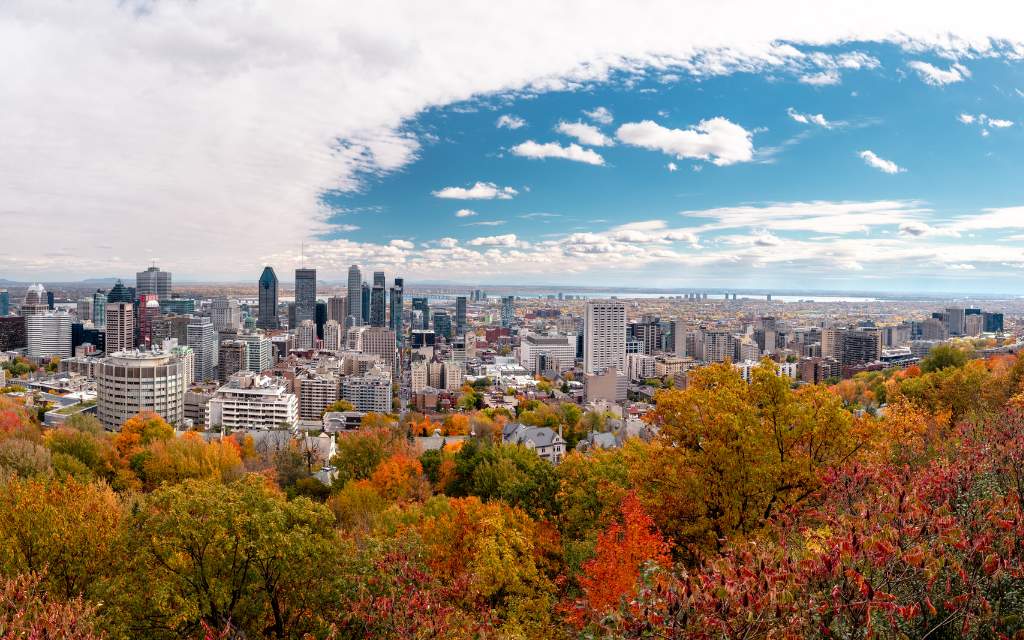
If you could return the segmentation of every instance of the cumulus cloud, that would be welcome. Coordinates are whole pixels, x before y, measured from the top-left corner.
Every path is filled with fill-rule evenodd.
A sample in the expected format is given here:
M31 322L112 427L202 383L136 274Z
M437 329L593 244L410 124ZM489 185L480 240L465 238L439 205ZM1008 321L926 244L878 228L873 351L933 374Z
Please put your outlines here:
M396 248L410 250L414 249L415 245L410 241L402 239L393 239L389 242L390 246L391 246Z
M487 236L474 238L467 242L470 246L489 247L516 247L519 243L516 234L504 234L506 235Z
M590 111L584 111L584 115L585 115L592 120L600 124L607 125L612 123L614 119L612 114L605 106L599 106Z
M517 190L509 186L501 187L491 182L476 182L470 187L446 187L431 193L437 198L467 200L506 199L510 199L519 194Z
M668 128L650 120L632 123L625 123L618 128L616 135L621 142L634 146L655 150L674 156L678 159L691 158L706 160L720 167L740 162L747 162L753 159L752 133L723 117L716 117L707 120L703 120L694 127L687 130Z
M912 61L907 63L908 67L916 72L925 83L935 86L942 86L948 84L960 82L969 77L971 74L968 68L959 63L953 63L948 69L944 69L923 61Z
M975 116L970 114L965 113L961 113L958 117L959 121L964 124L971 124L975 122Z
M840 73L834 69L828 69L820 72L803 74L799 77L799 81L805 84L816 86L822 86L835 85L840 83L841 79Z
M666 168L669 172L674 172L678 170L678 167L676 163L671 161L667 163Z
M556 127L556 131L563 134L576 138L582 144L593 146L610 146L614 145L614 141L603 133L595 126L580 122L571 123L562 121Z
M511 148L511 153L518 156L535 159L558 158L595 165L604 165L604 159L601 155L591 149L586 149L575 143L563 146L556 142L538 143L532 140L528 140Z
M497 119L496 124L496 128L506 128L511 130L515 130L521 128L526 125L526 121L524 119L514 115L504 114Z
M454 216L458 218L463 218L470 217L478 215L477 212L470 209L463 208L456 211Z
M888 174L893 174L905 172L905 169L901 167L894 162L880 157L871 150L862 150L858 154L864 161L867 165Z
M800 113L791 107L786 110L789 117L795 121L804 124L813 124L825 128L832 128L835 124L828 121L823 114L808 114Z

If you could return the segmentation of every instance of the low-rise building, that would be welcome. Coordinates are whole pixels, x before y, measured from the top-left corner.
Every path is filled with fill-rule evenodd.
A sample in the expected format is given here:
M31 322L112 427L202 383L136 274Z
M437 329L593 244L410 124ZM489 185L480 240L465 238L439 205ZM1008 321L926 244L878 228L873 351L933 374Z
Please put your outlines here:
M294 428L298 420L298 402L295 395L287 392L285 386L277 380L257 374L247 373L235 374L224 386L219 388L209 402L210 410L210 423L212 427L222 427L227 430L242 429L257 429Z

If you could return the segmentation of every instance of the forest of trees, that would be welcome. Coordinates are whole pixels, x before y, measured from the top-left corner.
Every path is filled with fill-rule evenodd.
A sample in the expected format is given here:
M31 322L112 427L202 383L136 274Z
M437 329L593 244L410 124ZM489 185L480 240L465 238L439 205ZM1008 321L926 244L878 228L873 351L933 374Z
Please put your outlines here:
M729 364L694 371L687 390L661 390L649 419L659 434L650 441L631 439L620 449L573 453L554 467L523 447L500 444L502 416L475 411L450 420L451 433L473 431L477 437L417 456L409 434L427 429L374 415L361 430L337 438L337 479L329 489L309 476L309 459L297 444L262 449L247 437L208 442L197 434L179 435L155 414L134 416L118 434L105 433L91 417L74 417L60 428L41 430L34 413L0 395L0 638L113 638L1024 638L1024 358L968 359L942 354L919 367L856 378L833 386L792 386L769 365L757 369L748 385ZM580 430L590 427L579 411L540 403L524 406L522 420Z

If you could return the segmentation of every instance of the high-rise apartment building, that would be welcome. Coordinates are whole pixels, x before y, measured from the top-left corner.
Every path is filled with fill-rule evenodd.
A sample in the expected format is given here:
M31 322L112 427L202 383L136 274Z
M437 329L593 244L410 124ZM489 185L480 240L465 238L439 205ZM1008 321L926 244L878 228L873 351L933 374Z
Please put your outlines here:
M341 378L333 373L325 372L305 371L295 377L294 384L295 392L298 398L299 418L303 420L319 421L322 417L326 408L341 397Z
M172 289L172 277L170 272L162 271L158 268L154 266L136 274L136 296L149 295L155 295L158 300L161 299L170 298Z
M335 319L330 319L324 324L323 349L327 350L336 351L342 350L344 334L343 326Z
M27 355L32 358L42 359L56 357L64 358L72 356L72 339L71 318L66 312L45 312L47 313L29 315L24 318L27 343Z
M375 367L361 376L347 376L342 383L342 398L350 402L359 411L385 413L390 412L392 407L391 379L390 372L377 367Z
M233 375L241 371L246 371L248 368L248 346L245 341L236 339L235 340L227 339L219 342L218 351L218 364L217 368L218 380L223 384Z
M351 265L348 270L347 289L348 313L353 319L353 323L357 325L362 323L363 312L362 311L362 278L360 268L356 265Z
M266 265L258 281L258 312L257 327L267 330L273 330L279 328L278 309L278 279L272 267Z
M316 296L317 286L315 269L300 268L295 270L295 318L296 324L300 324L305 320L316 321Z
M306 350L313 349L316 341L316 328L315 324L312 320L307 319L301 321L296 329L296 342L295 349Z
M504 296L502 300L500 315L502 327L511 327L514 321L515 315L514 304L515 300L514 296Z
M180 356L162 351L141 352L137 351L126 351L104 358L96 370L97 392L97 416L107 429L118 430L127 419L143 411L153 411L169 423L176 426L182 423L184 404L183 399L189 378L186 368L187 364Z
M377 355L382 363L386 364L389 371L394 371L396 364L396 337L394 331L381 327L369 327L362 331L360 337L360 350L365 354Z
M625 372L626 340L626 309L623 303L615 301L590 301L586 304L584 338L584 372L594 374L611 367L620 372ZM503 326L505 318L503 303Z
M273 364L273 347L270 339L260 331L253 333L243 333L238 335L238 339L247 344L247 355L248 361L244 370L255 373L261 373L272 368Z
M217 353L217 334L209 317L191 317L187 326L187 344L192 350L194 354L194 371L193 380L197 382L206 382L216 378Z
M724 362L728 360L732 360L735 354L735 338L731 332L723 330L708 330L702 332L702 341L703 347L702 360L705 362Z
M873 328L843 331L841 339L841 351L838 359L843 368L877 361L881 356L881 335L878 329Z
M106 353L111 354L130 350L134 348L135 327L134 322L134 306L129 302L119 301L115 302L108 302L105 313L106 341Z

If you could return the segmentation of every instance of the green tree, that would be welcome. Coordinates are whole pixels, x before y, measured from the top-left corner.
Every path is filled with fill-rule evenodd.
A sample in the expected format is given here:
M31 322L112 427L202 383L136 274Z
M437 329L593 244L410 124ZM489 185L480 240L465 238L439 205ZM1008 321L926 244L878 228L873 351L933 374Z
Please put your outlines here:
M966 363L969 358L969 354L965 349L949 344L940 344L933 347L925 358L921 361L920 366L922 372L927 373L953 367L961 367Z

